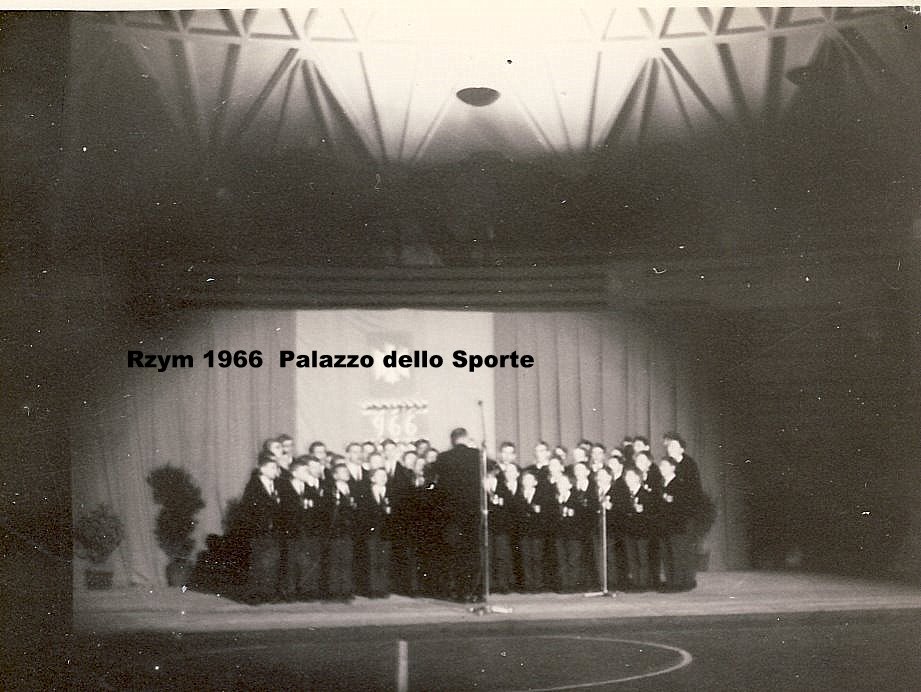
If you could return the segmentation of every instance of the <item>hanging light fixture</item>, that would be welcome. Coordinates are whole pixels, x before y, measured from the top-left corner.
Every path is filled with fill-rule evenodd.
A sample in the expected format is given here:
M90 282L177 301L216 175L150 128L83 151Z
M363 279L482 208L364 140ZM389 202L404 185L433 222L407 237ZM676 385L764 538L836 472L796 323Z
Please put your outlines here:
M461 89L456 94L459 100L466 104L477 107L482 107L487 106L495 102L500 97L500 92L492 88L479 86L480 87L469 87Z

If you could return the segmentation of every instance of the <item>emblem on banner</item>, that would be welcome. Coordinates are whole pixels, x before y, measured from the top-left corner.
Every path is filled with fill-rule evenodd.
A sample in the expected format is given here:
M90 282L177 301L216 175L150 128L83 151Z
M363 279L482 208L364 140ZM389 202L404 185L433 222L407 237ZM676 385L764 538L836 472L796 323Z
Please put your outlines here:
M374 360L374 364L372 368L372 374L375 381L390 384L395 384L404 379L410 379L410 369L399 367L385 367L384 362L384 357L395 352L397 358L404 355L411 355L410 349L403 347L399 347L389 342L384 344L383 349L374 349L372 353Z

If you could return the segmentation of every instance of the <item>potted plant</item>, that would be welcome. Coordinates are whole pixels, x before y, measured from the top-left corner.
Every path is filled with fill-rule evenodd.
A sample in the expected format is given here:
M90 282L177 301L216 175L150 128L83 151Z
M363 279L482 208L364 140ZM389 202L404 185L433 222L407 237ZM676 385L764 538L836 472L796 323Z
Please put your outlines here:
M78 557L88 560L94 567L88 567L85 571L85 582L88 589L111 589L113 572L101 568L120 544L123 536L123 527L121 519L105 504L99 504L96 508L81 517L75 522L73 534L75 543L75 551Z
M152 487L154 501L162 507L157 518L155 533L160 547L170 559L166 571L168 585L173 586L181 586L187 582L193 566L189 558L194 546L192 535L196 525L196 515L205 506L200 489L187 470L167 464L151 471L147 478L147 483Z

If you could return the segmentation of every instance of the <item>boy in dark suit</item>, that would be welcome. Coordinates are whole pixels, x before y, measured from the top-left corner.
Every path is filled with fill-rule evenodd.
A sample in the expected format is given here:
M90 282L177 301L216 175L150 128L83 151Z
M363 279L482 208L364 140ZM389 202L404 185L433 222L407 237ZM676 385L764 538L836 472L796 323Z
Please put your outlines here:
M513 512L518 549L520 553L522 582L523 589L528 592L537 592L543 588L544 560L544 546L547 540L547 528L545 504L539 490L537 471L527 470L522 473L520 484L520 502L513 503Z
M555 484L556 490L554 508L554 523L553 530L558 586L559 590L564 593L577 591L582 585L583 554L586 512L578 498L571 492L572 484L568 475L560 475Z
M652 464L652 459L649 451L642 450L634 452L634 464L641 475L642 488L653 495L658 506L662 490L662 478L658 466ZM662 539L660 535L661 529L659 522L649 518L648 548L649 580L649 588L658 589L661 579L660 569L661 563L661 547ZM647 518L652 516L648 511ZM641 440L645 438L635 438Z
M497 593L507 593L513 580L511 537L511 520L509 503L510 499L503 484L499 483L499 468L494 466L487 474L486 483L490 556L491 590Z
M622 579L618 567L621 561L622 546L621 542L622 536L617 514L614 510L616 487L613 481L611 472L608 468L603 466L595 473L595 495L594 510L597 518L593 532L594 538L593 543L596 571L597 575L603 575L607 569L607 584L608 590L613 591L621 586ZM606 542L603 547L601 525L602 517L605 522L605 538ZM606 566L604 559L606 550Z
M583 581L582 585L587 587L595 582L597 574L595 569L593 535L597 528L596 524L593 520L593 515L596 492L592 481L588 462L580 460L574 463L571 469L573 478L573 486L571 491L575 497L585 518L584 523L583 546L583 565L581 571ZM580 458L584 456L584 451L582 447L578 447L573 450L581 450Z
M284 556L282 592L286 600L314 600L320 597L320 579L324 532L327 521L319 477L322 473L322 467L317 459L303 455L291 463L291 479L279 482L278 489L284 533Z
M628 492L621 499L620 505L616 507L618 518L624 527L624 545L627 558L628 588L635 591L644 591L650 588L649 539L657 499L652 492L644 488L641 473L633 466L624 471L623 476Z
M667 456L675 461L676 476L687 486L689 493L703 494L699 468L698 464L691 456L686 453L685 442L677 433L670 433L671 437L667 439L666 446Z
M368 582L368 594L370 598L387 598L390 593L390 577L392 554L393 526L393 505L388 486L388 477L385 469L380 468L373 471L370 476L370 485L367 492L359 498L359 508L364 548L362 553L367 561L366 571Z
M244 515L243 525L250 547L250 559L244 599L251 604L277 600L278 596L281 550L281 529L279 499L275 484L279 474L279 469L275 456L270 452L262 452L258 460L258 473L251 476L244 491L241 504Z
M354 574L354 541L357 519L357 500L351 491L349 468L342 462L333 467L331 484L327 491L326 509L328 513L328 540L326 572L327 576L327 594L330 599L347 602L354 598L355 585Z
M695 497L694 490L689 481L677 477L677 462L668 456L659 461L659 466L663 479L661 515L662 554L665 576L663 591L687 591L693 589L696 585L694 570L696 558L693 539L690 533L690 520L695 508L693 504Z

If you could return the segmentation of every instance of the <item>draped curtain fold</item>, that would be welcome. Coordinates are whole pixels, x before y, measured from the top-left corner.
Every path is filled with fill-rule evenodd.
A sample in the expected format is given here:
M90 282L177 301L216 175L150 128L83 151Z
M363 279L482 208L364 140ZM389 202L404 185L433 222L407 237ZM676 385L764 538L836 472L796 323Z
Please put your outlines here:
M100 379L95 397L88 395L71 433L73 447L72 484L73 512L75 519L101 501L108 503L124 522L124 540L111 561L117 584L164 585L167 560L153 533L159 508L145 479L152 469L168 463L188 470L202 490L205 506L200 513L194 537L200 548L207 533L220 533L227 501L238 497L255 462L261 439L295 429L294 380L274 363L278 350L294 343L294 311L257 311L226 311L188 314L169 334L151 332L131 341L130 348L161 354L191 354L195 358L193 368L172 370L128 369L126 352L109 367L109 376ZM210 350L261 349L267 362L259 368L209 368L202 356ZM80 580L82 569L75 569L75 579Z
M609 448L620 444L624 436L649 436L656 458L662 455L661 436L674 429L685 438L688 452L699 462L705 489L718 505L718 519L709 537L711 568L741 567L746 563L738 501L732 502L739 492L721 464L717 408L708 393L706 369L689 348L682 346L680 335L656 333L637 318L611 313L503 313L496 316L495 333L497 349L533 354L536 363L532 369L496 370L497 441L507 439L517 444L522 464L532 463L534 446L538 440L570 447L583 438L604 442Z

